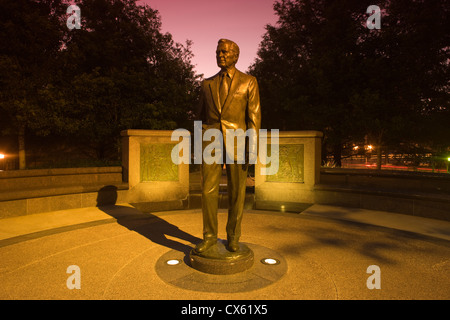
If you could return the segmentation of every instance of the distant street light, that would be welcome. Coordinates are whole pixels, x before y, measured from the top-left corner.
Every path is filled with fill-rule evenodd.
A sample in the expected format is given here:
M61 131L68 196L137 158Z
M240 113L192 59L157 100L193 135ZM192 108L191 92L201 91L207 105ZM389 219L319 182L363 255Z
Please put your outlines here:
M6 164L4 162L6 161L1 161L5 159L5 154L1 154L0 152L0 171L6 170L5 169Z

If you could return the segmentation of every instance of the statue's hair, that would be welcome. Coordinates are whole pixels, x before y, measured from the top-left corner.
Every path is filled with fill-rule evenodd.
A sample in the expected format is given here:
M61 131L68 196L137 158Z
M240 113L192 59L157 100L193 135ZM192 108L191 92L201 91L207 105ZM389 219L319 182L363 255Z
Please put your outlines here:
M226 39L220 39L217 44L226 43L230 44L230 49L234 51L237 56L238 57L239 57L240 51L239 46L234 42L230 40Z

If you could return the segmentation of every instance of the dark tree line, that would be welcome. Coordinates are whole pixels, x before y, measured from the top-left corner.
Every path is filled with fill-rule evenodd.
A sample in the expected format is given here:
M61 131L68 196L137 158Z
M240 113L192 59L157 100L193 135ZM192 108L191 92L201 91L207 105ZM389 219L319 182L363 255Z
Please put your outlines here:
M448 30L449 0L381 0L377 2L362 0L277 0L273 5L279 21L275 26L268 25L255 62L249 72L257 77L260 87L263 127L284 130L319 130L324 132L324 154L331 153L337 165L341 163L344 146L350 142L369 141L381 157L382 150L394 151L401 146L425 145L437 153L448 152L450 137L449 79L450 45ZM0 138L14 136L19 151L21 168L25 167L26 137L30 142L57 140L56 145L68 145L97 159L118 158L120 131L124 129L161 129L192 128L191 115L198 100L199 78L193 71L191 45L175 43L170 34L161 32L161 17L150 7L137 4L135 0L77 0L81 13L81 29L69 29L66 24L68 0L0 0ZM381 7L381 29L369 29L366 25L369 14L365 11L372 3Z
M82 0L77 2L81 12L81 29L69 29L65 23L71 15L66 13L70 2L63 0L0 0L0 135L17 135L21 168L25 168L26 136L57 137L98 159L104 159L118 156L120 131L128 128L141 129L174 129L180 127L188 127L189 117L196 104L199 76L194 73L191 61L192 55L189 40L184 45L174 42L170 33L161 33L161 18L158 12L150 7L137 4L135 0Z
M337 165L341 164L342 148L348 142L369 140L377 149L380 167L382 150L394 150L400 145L421 143L437 150L445 151L450 145L449 75L450 45L448 29L450 4L448 0L382 0L375 3L381 8L381 29L368 29L366 22L370 15L365 12L374 1L348 0L282 0L275 3L274 8L278 17L278 23L273 26L269 25L260 46L257 59L249 71L258 78L260 84L264 127L285 130L319 130L325 132L324 148L332 154Z

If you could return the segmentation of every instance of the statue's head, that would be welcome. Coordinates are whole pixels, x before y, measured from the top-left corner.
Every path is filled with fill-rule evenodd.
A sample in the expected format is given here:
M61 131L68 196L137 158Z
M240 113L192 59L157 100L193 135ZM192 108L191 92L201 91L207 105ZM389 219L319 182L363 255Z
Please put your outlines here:
M239 49L238 45L234 42L230 40L226 39L220 39L217 48L216 53L217 65L222 69L230 68L236 64L238 60L239 56Z

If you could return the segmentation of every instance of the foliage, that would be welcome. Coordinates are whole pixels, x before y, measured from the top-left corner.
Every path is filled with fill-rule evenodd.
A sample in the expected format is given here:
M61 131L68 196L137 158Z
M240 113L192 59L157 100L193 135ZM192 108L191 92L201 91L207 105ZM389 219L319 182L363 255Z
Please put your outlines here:
M174 129L181 126L185 126L195 105L199 88L199 77L193 72L191 44L189 40L184 45L174 42L170 33L161 33L161 19L159 13L147 5L138 5L136 0L87 0L77 1L81 14L81 29L69 29L66 25L67 15L66 10L71 2L64 0L21 0L14 2L0 0L1 24L0 39L2 46L0 53L0 69L2 122L7 124L8 132L15 132L18 127L26 128L31 135L71 137L74 145L80 145L98 159L117 158L121 129Z
M46 87L52 80L52 75L55 68L55 57L59 50L62 34L55 7L61 4L57 1L34 1L20 0L14 1L0 0L0 43L2 43L0 50L0 111L2 115L2 126L0 130L8 132L16 132L19 127L27 127L38 128L43 116L40 106L40 99Z
M349 0L282 0L275 3L274 8L279 18L275 26L268 25L255 62L249 71L257 77L260 84L263 116L263 125L268 128L278 128L284 130L306 130L311 129L323 131L325 136L324 142L333 155L336 165L340 166L342 146L349 141L360 141L366 138L374 144L381 157L381 148L407 141L424 139L426 133L433 137L433 130L426 130L436 112L449 113L448 84L449 36L445 33L449 8L448 1L428 0L386 0L377 2L381 11L381 29L367 29L366 24L369 15L365 12L371 1Z

